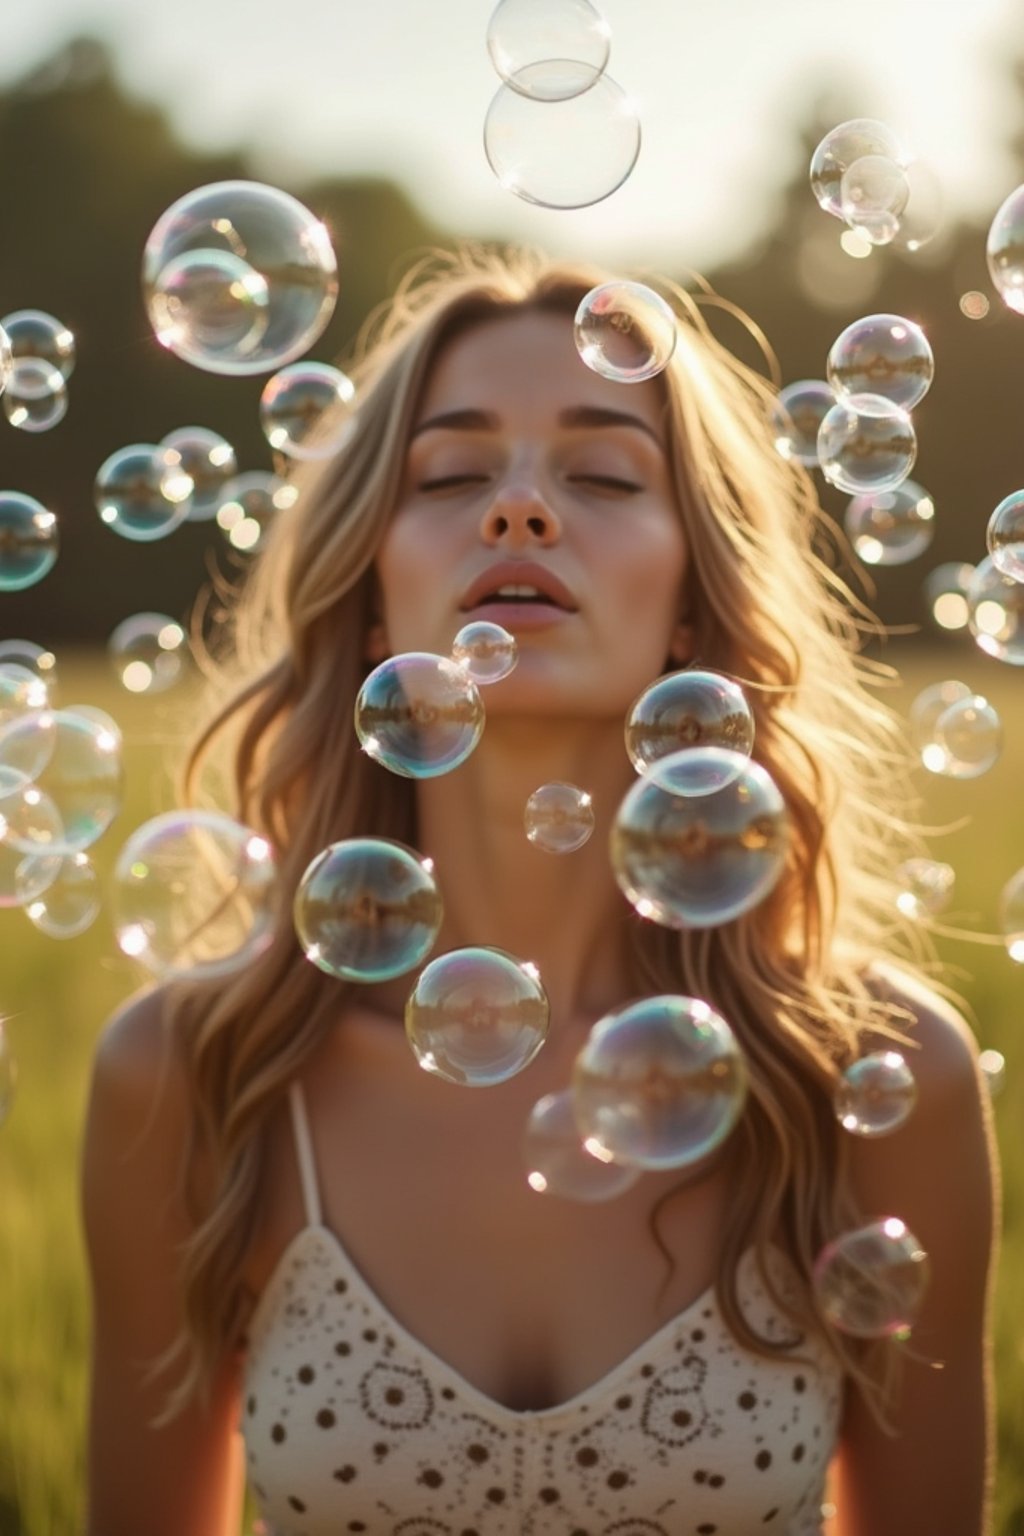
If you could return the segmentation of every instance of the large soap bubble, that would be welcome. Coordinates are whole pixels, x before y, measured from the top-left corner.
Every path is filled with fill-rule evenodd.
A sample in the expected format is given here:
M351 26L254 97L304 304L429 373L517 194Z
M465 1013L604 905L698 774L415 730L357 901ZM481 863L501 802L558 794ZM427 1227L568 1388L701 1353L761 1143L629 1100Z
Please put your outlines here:
M1017 188L1006 198L993 219L987 239L986 254L990 274L996 288L1006 305L1018 314L1024 314L1024 185Z
M281 369L265 384L260 401L260 419L263 433L272 448L295 459L314 460L331 457L344 445L352 431L353 421L350 407L355 398L355 385L342 371L328 364L304 360Z
M846 400L865 395L880 396L907 411L912 410L926 394L934 378L934 357L924 332L915 322L893 314L879 314L861 318L847 326L833 344L827 359L827 376L838 398Z
M839 489L854 494L876 494L894 489L908 477L916 458L917 448L916 434L909 414L890 400L875 394L860 394L836 402L823 419L818 438L818 460L825 478Z
M589 90L605 70L610 51L610 30L604 17L589 0L500 0L490 19L486 41L494 67L505 82L521 94L542 101L562 101Z
M48 574L56 560L59 548L57 517L33 497L14 491L1 491L0 496L0 592L19 591L35 584Z
M836 401L835 393L828 383L818 380L798 380L784 387L780 392L772 413L772 429L776 449L783 458L796 461L808 467L816 467L818 463L818 436L823 420Z
M638 113L622 88L605 74L589 89L569 100L550 102L531 99L505 84L492 100L485 122L484 147L492 169L502 187L525 201L549 208L573 209L591 205L611 196L627 179L640 153L641 131Z
M583 1136L577 1124L571 1090L547 1094L535 1104L529 1115L523 1139L523 1153L529 1186L536 1192L585 1203L597 1203L615 1198L639 1181L640 1170L614 1162L598 1143Z
M845 1233L826 1246L815 1262L813 1279L818 1301L829 1320L837 1329L860 1338L907 1337L920 1311L929 1280L929 1258L916 1237L899 1218L890 1216Z
M661 758L685 749L700 747L721 747L743 759L749 758L754 739L755 725L751 709L739 685L723 675L700 669L677 671L657 679L642 692L630 708L625 725L625 747L637 773L644 773ZM734 764L722 762L722 768L731 768Z
M359 982L378 982L403 974L422 963L434 945L443 917L443 903L433 875L433 863L395 840L362 837L338 842L319 853L306 869L295 894L293 910L296 929L306 957L327 974Z
M810 166L810 181L815 198L825 211L840 219L846 219L843 203L842 181L844 173L858 161L867 156L881 157L898 165L906 164L906 155L895 133L883 123L871 119L859 118L842 123L825 135L814 151Z
M472 947L444 953L427 964L416 983L405 1008L405 1026L410 1045L421 1068L450 1082L468 1086L492 1086L506 1081L527 1066L544 1044L549 1026L549 1003L535 966L496 948Z
M987 527L987 542L989 553L996 568L1003 574L1019 582L1024 582L1024 491L1019 490L1010 494L1000 502L991 515Z
M677 338L676 321L670 306L656 291L641 283L616 280L590 290L579 303L574 319L574 340L581 360L594 372L614 382L638 384L663 372L674 352Z
M181 457L175 450L154 444L133 444L117 450L106 458L97 473L94 485L94 499L101 521L115 533L132 541L147 542L166 537L187 518L194 484L183 468Z
M355 706L355 728L364 751L388 770L403 777L428 778L448 773L460 765L476 747L484 727L484 708L478 689L466 671L455 661L429 653L409 652L388 659L376 667L362 684Z

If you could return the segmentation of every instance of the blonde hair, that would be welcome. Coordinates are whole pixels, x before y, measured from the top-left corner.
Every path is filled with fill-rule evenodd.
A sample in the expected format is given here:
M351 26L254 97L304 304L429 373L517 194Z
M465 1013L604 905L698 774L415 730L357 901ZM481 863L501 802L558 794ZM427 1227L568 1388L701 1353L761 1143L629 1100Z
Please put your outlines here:
M715 340L693 295L665 285L678 315L678 345L662 380L679 509L691 555L687 596L698 661L742 682L756 717L756 755L785 796L793 832L787 867L772 895L753 911L723 927L680 932L633 924L638 989L703 996L728 1018L746 1054L752 1088L736 1137L756 1175L733 1189L717 1279L718 1302L739 1343L763 1355L780 1348L754 1333L737 1302L739 1256L752 1244L771 1292L798 1327L820 1330L883 1422L888 1366L829 1326L810 1284L814 1257L828 1240L863 1219L853 1207L843 1142L831 1105L838 1076L871 1037L897 1038L911 1015L885 999L870 973L878 956L915 954L913 933L896 908L895 866L914 846L900 797L907 780L907 757L897 719L866 691L882 670L858 655L871 616L834 571L836 545L807 472L775 451L770 420L776 391ZM229 766L233 815L273 840L281 860L280 918L271 946L241 972L215 982L182 980L165 992L165 1017L186 1071L195 1111L182 1168L196 1224L182 1255L183 1330L157 1367L184 1366L163 1419L206 1390L215 1364L244 1322L243 1269L260 1202L268 1126L288 1087L344 1012L348 990L305 960L290 924L291 897L306 865L330 842L368 832L416 844L415 807L410 783L382 771L360 751L352 725L353 702L368 668L363 651L373 603L374 560L398 496L405 448L423 386L439 346L460 328L525 307L571 314L584 294L611 275L589 265L470 247L421 262L362 331L351 372L359 392L357 428L328 464L299 471L297 504L277 520L230 616L230 647L210 667L211 685L223 695L187 758L183 795L195 804L206 766L222 748ZM794 1261L802 1289L796 1307L777 1293L766 1254L777 1241ZM193 1184L201 1153L213 1192L200 1202Z

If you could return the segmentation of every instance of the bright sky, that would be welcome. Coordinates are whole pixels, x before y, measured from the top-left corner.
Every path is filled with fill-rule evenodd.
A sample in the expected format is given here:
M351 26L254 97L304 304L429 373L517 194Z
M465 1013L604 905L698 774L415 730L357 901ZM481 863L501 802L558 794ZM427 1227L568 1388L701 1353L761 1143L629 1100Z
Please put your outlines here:
M952 205L985 222L1017 181L1003 136L1022 119L1008 70L1020 21L1020 0L756 0L602 0L613 32L609 72L640 106L644 138L638 165L621 191L590 209L567 213L531 208L498 186L482 151L482 121L498 83L484 44L490 0L176 0L167 6L134 0L43 0L42 4L6 6L0 80L10 80L72 33L92 30L113 41L127 86L167 107L181 136L197 146L254 145L253 173L295 189L307 173L393 173L425 209L463 235L491 233L639 264L704 266L740 250L771 218L771 194L792 172L796 154L793 127L828 80L848 78L854 115L881 116L939 172Z

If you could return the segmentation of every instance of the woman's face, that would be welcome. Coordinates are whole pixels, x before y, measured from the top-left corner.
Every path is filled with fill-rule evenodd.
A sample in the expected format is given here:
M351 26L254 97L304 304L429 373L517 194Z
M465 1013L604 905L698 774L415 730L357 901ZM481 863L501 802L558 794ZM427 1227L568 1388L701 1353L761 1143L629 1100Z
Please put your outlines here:
M661 393L655 380L630 386L605 380L583 365L575 349L570 316L525 312L482 322L455 337L440 353L428 378L409 442L400 497L377 560L383 619L370 635L369 660L414 649L448 655L457 631L472 619L491 619L514 633L520 661L510 677L487 689L488 710L508 706L571 715L622 714L642 687L665 669L667 657L679 665L689 659L689 632L680 614L687 549L668 462Z

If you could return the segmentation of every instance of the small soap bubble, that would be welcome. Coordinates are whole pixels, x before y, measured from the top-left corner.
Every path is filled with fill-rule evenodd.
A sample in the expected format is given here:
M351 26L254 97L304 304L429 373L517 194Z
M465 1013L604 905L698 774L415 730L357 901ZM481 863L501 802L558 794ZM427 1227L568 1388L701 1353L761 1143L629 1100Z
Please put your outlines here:
M397 775L414 778L429 778L447 773L458 767L474 750L484 729L484 710L481 696L471 677L453 660L429 653L412 652L389 658L373 669L360 688L355 707L355 728L363 750L377 762Z
M226 181L203 186L178 199L160 218L147 240L143 260L143 289L151 324L160 343L189 363L215 373L229 375L269 373L305 353L323 331L333 311L337 294L337 264L326 227L296 199L277 189L251 181Z
M188 505L187 520L197 522L208 521L214 518L223 499L224 488L237 474L237 460L234 448L218 433L202 427L185 427L172 432L162 439L159 446L177 453L180 458L182 471L193 483L192 495Z
M825 478L839 489L854 494L874 494L895 489L911 473L917 452L916 434L910 416L892 401L877 394L862 394L838 401L824 417L818 436L818 459Z
M862 232L873 245L886 245L894 240L900 228L900 217L909 202L910 186L904 167L883 155L866 155L855 161L843 172L840 184L841 215L851 227Z
M483 619L465 624L455 636L452 649L452 659L479 686L494 683L509 675L517 664L518 646L514 636L498 624Z
M836 1088L834 1107L837 1119L846 1130L861 1137L874 1138L889 1134L905 1123L915 1106L917 1095L916 1081L903 1056L897 1050L881 1050L867 1055L852 1063L843 1074Z
M59 370L41 360L27 359L15 365L2 398L4 414L11 425L19 430L35 433L49 431L63 420L68 408L68 395L65 381Z
M47 708L49 695L46 683L35 671L17 663L0 660L0 726L19 716Z
M99 882L88 855L81 851L58 858L44 855L31 856L24 859L17 872L17 884L19 903L34 926L48 937L63 939L75 937L88 929L98 916L101 906ZM39 876L46 878L45 889L37 894Z
M727 677L707 670L680 670L660 678L643 691L629 709L625 726L625 746L636 772L645 774L657 760L686 749L700 747L722 747L741 760L748 759L753 747L755 728L753 715L741 688ZM717 764L724 771L740 770L732 757ZM727 780L716 781L714 787L722 787ZM692 792L707 793L706 786Z
M937 627L945 632L955 632L965 630L968 624L968 612L967 593L975 569L974 565L966 562L946 562L934 568L924 580L923 589L930 616Z
M573 1067L572 1090L576 1119L581 1132L617 1162L646 1169L685 1168L701 1161L723 1144L737 1123L746 1103L748 1080L745 1058L728 1023L703 1000L680 996L655 996L610 1012L594 1026Z
M611 837L611 860L617 882L640 915L669 927L683 929L717 926L751 910L772 891L783 870L789 838L788 819L781 793L762 766L720 748L697 747L660 759L654 769L630 788L617 813ZM702 784L712 785L708 793L694 788Z
M2 491L0 495L0 592L19 591L35 584L48 574L56 560L59 548L57 516L32 497L15 491Z
M191 479L183 470L180 455L174 450L151 444L133 444L115 451L101 465L94 483L94 499L101 521L114 532L132 541L146 542L166 537L187 518L193 486Z
M318 854L305 871L296 892L293 909L295 927L306 957L327 974L351 981L379 983L420 966L433 947L443 918L443 903L433 875L433 863L397 841L365 837L336 842Z
M500 0L490 19L486 42L494 67L503 80L521 94L542 101L562 101L591 89L606 67L610 52L610 27L590 0Z
M594 829L594 815L592 798L587 792L572 784L561 782L553 782L540 787L528 797L524 812L524 823L527 836L532 844L550 853L562 854L574 851L588 841Z
M56 808L48 796L41 792L26 775L0 765L0 909L20 906L27 897L39 895L55 876L59 866L59 858L50 857L63 841L63 824Z
M889 313L863 317L845 328L833 344L827 360L827 376L839 399L848 400L867 395L880 397L907 411L912 410L925 396L934 378L934 355L922 329L912 321Z
M844 516L845 530L859 558L871 565L901 565L918 557L930 546L934 533L935 504L927 491L914 481L906 480L894 490L856 497L849 503Z
M676 342L676 321L670 306L657 292L638 282L618 281L599 286L588 292L578 306L574 321L574 338L580 358L591 370L614 382L635 383L650 379L663 371L674 353Z
M234 549L244 552L254 551L261 545L266 534L278 515L289 510L297 502L298 488L277 475L264 471L250 471L234 477L223 488L221 502L216 513L216 522Z
M353 419L350 407L355 397L355 388L351 380L339 369L323 363L304 360L289 365L275 374L266 384L261 395L259 411L263 433L272 448L295 459L313 460L331 457L344 445L351 432Z
M548 208L569 209L590 206L608 197L626 181L638 158L642 136L637 109L620 86L604 73L591 88L569 100L552 102L530 99L508 85L503 85L492 101L485 120L484 145L489 164L502 187L527 202Z
M120 809L123 780L120 745L103 726L70 708L20 716L0 729L0 765L32 780L33 787L53 802L63 827L60 840L52 844L52 852L71 853L90 846L105 832ZM30 845L24 851L38 851Z
M15 371L26 361L42 363L59 373L63 382L69 378L75 366L76 354L74 335L68 327L49 313L40 310L26 309L4 316L0 323L8 339Z
M174 687L187 673L189 653L188 639L182 625L168 615L144 611L128 617L115 628L108 640L108 652L115 672L123 687L129 692L156 694Z
M17 665L33 672L46 684L51 703L53 702L57 684L57 670L56 657L52 651L34 642L22 639L10 638L0 641L0 663Z
M993 767L1001 754L1003 738L1002 724L997 711L983 696L973 694L953 702L940 714L935 723L932 740L922 752L922 762L927 769L935 774L958 779L976 778Z
M994 1049L986 1049L979 1053L978 1064L989 1093L994 1097L1000 1093L1005 1085L1005 1073L1006 1067L1005 1058L1002 1053Z
M0 1128L6 1122L12 1109L16 1093L18 1073L16 1060L5 1027L3 1019L0 1019Z
M1002 500L992 513L987 528L987 542L989 553L998 572L1018 582L1024 581L1024 491L1015 491Z
M534 1106L528 1118L523 1140L523 1153L529 1186L536 1192L587 1203L603 1202L615 1198L637 1183L641 1170L612 1162L604 1148L590 1138L585 1138L577 1126L571 1090L564 1090L543 1096Z
M937 915L949 907L955 884L955 872L952 866L946 863L925 858L915 858L904 861L898 868L897 877L900 888L895 903L902 914L916 920Z
M818 436L823 420L836 401L835 393L827 382L816 380L800 380L782 388L772 412L772 429L776 449L784 459L796 461L808 467L818 466Z
M1016 964L1024 964L1024 868L1021 868L1008 880L1001 891L999 907L1000 930L1009 956Z
M421 973L405 1007L406 1036L421 1068L450 1082L468 1086L492 1086L506 1081L524 1069L543 1046L549 1026L549 1003L535 966L496 948L472 947L448 952L430 961Z
M899 1218L889 1216L843 1234L824 1248L815 1262L813 1280L819 1304L833 1327L860 1338L906 1337L916 1321L929 1281L929 1259L917 1238Z
M904 165L907 157L895 134L884 124L875 120L859 118L842 123L825 135L814 151L810 166L810 178L812 190L820 208L838 218L845 219L842 191L842 179L845 172L858 161L869 156L882 158L899 166Z
M1024 583L1015 580L998 569L992 557L988 556L978 564L969 584L967 595L969 627L979 648L993 658L1011 665L1024 666Z
M924 688L913 700L908 715L908 730L911 743L915 751L922 755L935 743L935 729L938 719L954 702L971 697L973 689L958 679L947 679Z
M988 234L986 250L988 266L993 283L1007 307L1019 314L1024 314L1024 184L1015 189L1005 200L995 215Z
M185 810L162 814L138 826L119 852L113 875L113 922L121 952L161 978L189 973L215 977L241 969L270 945L275 931L278 892L274 853L267 839L218 811Z

